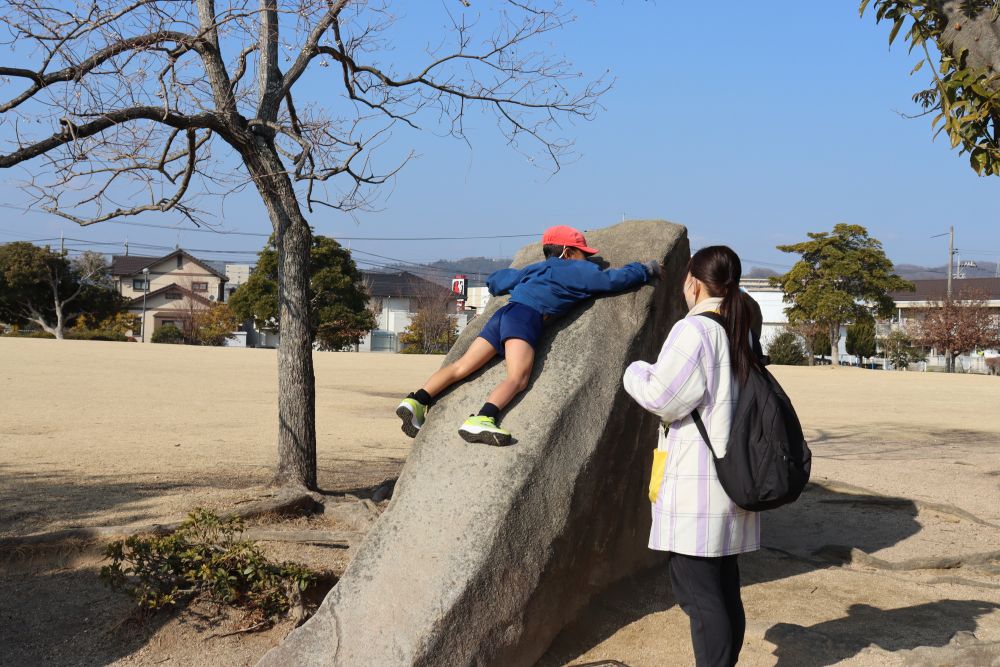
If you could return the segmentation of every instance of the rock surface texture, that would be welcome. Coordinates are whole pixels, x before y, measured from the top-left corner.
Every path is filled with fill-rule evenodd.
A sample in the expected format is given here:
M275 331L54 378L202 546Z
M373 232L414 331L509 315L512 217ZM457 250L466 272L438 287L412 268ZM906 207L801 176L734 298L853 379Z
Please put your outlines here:
M658 420L641 409L623 392L621 378L627 364L636 359L653 360L672 324L685 313L681 290L689 249L684 227L660 221L630 221L586 234L589 242L611 266L654 259L664 262L664 279L655 285L585 302L563 318L549 323L538 349L530 386L507 410L501 423L513 432L516 442L506 449L464 443L456 428L483 403L487 394L504 376L503 361L494 362L443 396L432 409L406 463L389 506L315 616L262 659L260 665L403 666L533 666L555 636L592 596L613 582L653 564L654 555L646 549L650 519L646 489ZM465 351L494 310L507 302L505 297L492 299L486 313L468 326L444 362L452 362ZM543 259L539 243L520 250L512 265L523 266Z

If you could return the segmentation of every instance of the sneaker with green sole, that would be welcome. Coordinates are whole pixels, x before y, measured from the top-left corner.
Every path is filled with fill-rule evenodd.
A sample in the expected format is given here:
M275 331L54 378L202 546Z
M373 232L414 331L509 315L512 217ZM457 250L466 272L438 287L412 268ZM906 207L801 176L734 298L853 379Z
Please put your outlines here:
M415 438L424 424L427 407L415 399L409 397L402 400L396 410L396 414L402 421L402 431L411 438Z
M473 415L466 420L459 429L459 434L466 442L486 444L492 446L509 446L512 441L512 433L498 426L494 418L490 417Z

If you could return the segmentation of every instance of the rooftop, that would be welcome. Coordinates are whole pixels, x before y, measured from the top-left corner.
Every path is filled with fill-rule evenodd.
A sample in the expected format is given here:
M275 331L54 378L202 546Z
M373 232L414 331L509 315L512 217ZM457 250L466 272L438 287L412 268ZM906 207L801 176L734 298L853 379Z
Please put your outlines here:
M447 288L406 271L392 272L372 272L364 271L363 274L370 285L372 296L404 298L416 297L443 296L451 294Z
M915 291L892 292L890 295L897 304L904 304L911 302L941 301L946 298L947 290L947 279L911 280L915 287ZM1000 278L968 278L964 279L953 279L952 284L952 292L955 297L975 295L985 297L990 300L1000 300Z

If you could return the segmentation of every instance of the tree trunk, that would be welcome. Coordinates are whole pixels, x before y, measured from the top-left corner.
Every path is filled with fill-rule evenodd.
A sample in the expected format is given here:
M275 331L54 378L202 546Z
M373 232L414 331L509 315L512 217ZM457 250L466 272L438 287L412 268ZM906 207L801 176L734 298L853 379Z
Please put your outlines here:
M315 413L315 381L312 356L313 342L308 303L311 231L301 211L291 182L270 138L257 135L244 150L244 160L267 209L272 223L279 260L279 337L277 353L278 367L278 462L274 483L283 486L301 486L314 491L317 487Z
M840 365L839 349L840 331L839 324L830 325L829 333L831 348L831 365L835 367Z

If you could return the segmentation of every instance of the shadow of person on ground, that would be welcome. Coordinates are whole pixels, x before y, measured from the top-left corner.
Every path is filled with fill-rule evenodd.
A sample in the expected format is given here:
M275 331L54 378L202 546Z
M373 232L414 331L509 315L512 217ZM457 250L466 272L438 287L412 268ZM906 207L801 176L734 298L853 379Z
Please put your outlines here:
M957 632L975 632L978 619L1000 608L999 603L977 600L946 600L893 609L883 609L863 604L851 605L847 616L806 627L788 623L779 623L767 630L764 638L777 646L773 653L778 658L777 667L822 667L835 664L853 657L867 647L873 645L892 652L927 646L942 647L948 644Z
M762 546L814 563L818 567L851 563L851 549L858 549L869 554L888 548L917 534L922 528L917 519L919 509L912 500L906 498L834 491L818 483L811 483L797 502L764 514L762 522Z
M851 547L871 553L890 547L918 533L922 527L917 521L918 509L913 501L904 498L842 493L811 483L797 502L766 514L764 518L762 542L766 550L775 553L775 558L751 553L741 558L744 586L783 579L822 569L849 564ZM659 566L637 577L616 585L598 597L556 639L538 667L554 667L568 663L604 642L621 629L649 615L669 609L674 603L666 566Z

